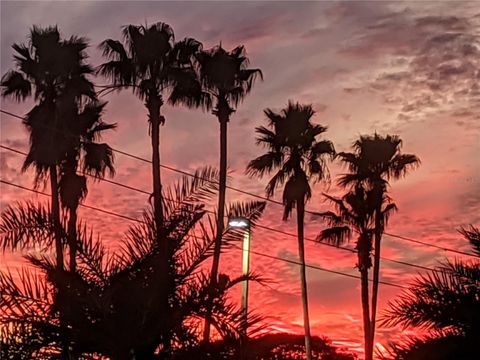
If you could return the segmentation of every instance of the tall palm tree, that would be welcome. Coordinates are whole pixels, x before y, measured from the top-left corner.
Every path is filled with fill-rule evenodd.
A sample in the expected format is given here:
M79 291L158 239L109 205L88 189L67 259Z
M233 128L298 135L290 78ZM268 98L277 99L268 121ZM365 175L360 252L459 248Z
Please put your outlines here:
M30 148L23 165L24 171L32 165L36 170L35 184L38 185L49 177L51 192L51 209L56 231L55 239L56 263L59 269L64 267L62 236L60 232L60 213L58 181L59 164L64 160L70 141L66 128L69 122L73 120L65 110L66 107L71 107L73 102L86 98L95 99L94 85L85 77L93 71L86 61L87 56L85 52L88 43L82 38L73 37L65 40L61 38L57 27L48 27L44 29L35 26L31 29L28 44L15 44L11 47L16 51L14 56L17 70L10 71L4 75L1 82L3 97L14 97L18 101L23 101L32 96L37 103L27 115L24 123L30 133ZM63 107L61 99L66 100L66 97L72 101L63 101Z
M96 178L104 178L108 169L110 176L114 176L113 155L112 149L106 143L97 143L105 130L114 129L116 125L103 122L101 116L106 103L92 101L81 107L78 102L73 101L68 104L69 117L74 121L68 122L69 145L64 158L60 165L59 193L62 206L68 211L68 225L69 265L70 271L75 272L76 268L77 211L80 204L87 193L87 179L85 174L92 175ZM77 174L80 170L84 174Z
M254 83L258 76L262 77L261 69L247 69L249 62L243 46L239 46L228 52L220 45L211 49L198 52L195 56L197 64L203 97L208 100L203 102L204 107L209 110L213 107L213 113L218 119L220 126L220 184L217 211L217 234L211 272L211 281L216 283L217 279L221 250L221 238L224 228L224 222L226 195L227 163L227 128L230 116L238 105L252 89ZM207 317L204 329L204 340L209 342L210 332L209 319Z
M160 126L165 124L165 119L161 112L161 108L164 104L165 91L170 90L169 100L173 103L185 103L190 106L200 105L202 101L202 92L198 90L198 85L192 63L192 55L201 49L201 43L191 38L187 38L179 42L175 42L173 29L166 23L159 22L150 26L142 26L128 25L123 28L124 44L116 40L108 39L102 42L100 46L105 57L110 60L99 67L98 72L111 80L113 89L120 89L126 87L131 87L134 93L144 102L148 112L149 134L151 138L152 154L152 172L154 213L158 229L161 229L163 220L161 175L160 170Z
M386 359L409 360L431 359L436 360L471 359L478 357L478 342L480 338L480 262L478 258L474 260L447 260L436 267L434 271L420 276L394 301L389 303L389 308L383 315L381 321L382 325L420 328L428 331L424 337L411 337L391 346L389 350L390 354L382 357ZM480 255L480 231L478 227L471 226L470 228L463 228L459 231L471 245L475 254Z
M395 180L405 176L409 170L415 168L420 164L420 160L413 154L401 154L402 141L398 136L390 135L382 136L376 133L370 136L361 136L353 145L353 152L344 152L337 154L351 172L341 175L339 185L346 187L363 187L367 190L372 192L373 200L375 204L374 221L374 253L371 322L371 332L368 358L372 357L375 333L376 315L380 265L380 252L381 240L385 225L385 219L382 212L382 206L387 198L387 189L390 180Z
M339 246L353 237L357 235L356 248L358 260L356 266L360 272L361 282L361 296L364 336L365 360L373 360L368 358L371 332L370 315L369 285L368 278L369 270L372 265L371 252L373 247L372 240L374 232L374 217L375 205L372 191L366 191L361 187L357 187L341 198L337 198L327 195L324 196L333 203L337 212L330 211L319 213L322 218L327 221L329 227L321 231L317 238L317 241L324 241ZM395 204L389 203L387 198L387 204L381 211L386 222L391 212L396 210Z
M268 149L266 153L253 160L248 164L247 171L248 175L261 177L275 171L266 188L267 197L273 196L276 188L285 184L282 197L284 206L283 220L287 220L296 207L299 257L302 265L300 269L305 335L305 342L307 359L311 360L311 344L309 320L304 247L304 221L305 205L311 196L310 182L328 179L328 171L325 158L334 156L335 152L333 144L327 140L317 140L317 137L326 131L326 127L310 122L315 113L310 105L302 105L289 102L288 106L278 114L269 109L264 110L272 130L262 126L256 128L257 142Z
M169 100L173 103L183 102L192 107L202 102L201 91L193 91L199 86L192 63L193 54L201 49L201 43L193 39L187 38L179 42L175 42L173 29L167 24L159 22L150 26L140 26L128 25L123 28L123 34L125 41L125 45L118 41L110 39L103 41L100 46L103 50L103 55L110 60L99 67L98 72L111 80L113 89L120 89L124 87L132 87L134 94L144 101L148 112L149 134L151 138L152 154L153 211L157 232L157 241L161 249L159 259L163 269L160 273L158 280L160 285L166 287L170 283L168 268L168 243L162 233L164 226L164 216L162 202L162 187L160 167L160 126L166 122L161 113L161 108L164 103L166 91L170 91ZM164 296L158 305L165 313L169 311L168 299Z

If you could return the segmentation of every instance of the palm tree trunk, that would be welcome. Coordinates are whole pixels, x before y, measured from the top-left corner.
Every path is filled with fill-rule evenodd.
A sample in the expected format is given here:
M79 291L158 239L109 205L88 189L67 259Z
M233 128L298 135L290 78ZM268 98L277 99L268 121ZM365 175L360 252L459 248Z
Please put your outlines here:
M309 320L308 299L307 289L306 272L305 261L304 238L304 205L303 201L297 201L297 226L298 240L299 256L301 264L300 268L301 286L302 294L303 314L304 322L305 340L306 356L307 360L312 360L311 345L310 324Z
M157 93L148 97L147 104L151 128L152 161L153 198L154 207L154 216L157 229L157 233L163 226L162 190L161 180L160 163L160 125L161 121L160 114L160 108L162 104L160 96ZM161 239L157 237L157 240L160 244Z
M60 213L59 194L57 172L56 165L51 165L49 170L51 193L51 205L54 229L56 256L56 265L58 271L64 271L64 261L61 230ZM66 327L63 315L60 311L59 318L61 335L63 339L61 349L61 358L64 360L70 360L70 353L68 344L63 342L68 341L66 337ZM55 292L55 296L60 296L58 287Z
M375 333L376 321L376 313L378 293L379 284L380 262L380 250L382 233L381 206L376 208L375 215L375 233L374 254L373 275L372 298L370 329L370 340L369 349L370 353L369 356L373 357Z
M171 323L169 320L170 311L169 304L170 273L169 264L169 245L164 234L164 217L162 199L162 191L160 165L160 126L163 122L161 116L160 109L163 104L161 96L154 90L147 98L146 104L149 112L149 117L151 129L152 161L153 199L154 219L156 231L156 240L159 246L160 252L159 265L161 270L159 278L159 288L162 289L159 306L162 311L165 315L161 319L163 323L161 326L163 337L166 343L170 333L169 324Z
M224 231L224 218L226 195L226 185L227 163L227 132L228 116L219 116L220 128L220 169L219 190L218 205L217 222L216 226L217 230L215 241L214 252L211 273L211 288L215 286L217 281L221 249L222 236ZM205 342L209 342L210 332L210 319L211 311L210 307L207 311L207 316L205 320L203 339Z
M77 233L76 229L77 221L77 208L69 210L68 231L68 240L69 244L70 258L69 262L70 272L74 273L76 270L76 264L77 242Z
M361 297L362 307L364 338L365 360L372 360L372 356L370 349L370 332L371 334L370 325L369 302L369 294L368 273L368 269L360 269L361 279Z
M55 165L51 165L49 171L50 178L51 196L51 208L54 228L54 232L56 255L56 265L59 270L63 270L64 261L63 252L62 240L61 235L60 211L59 200L58 181L57 176L57 169Z

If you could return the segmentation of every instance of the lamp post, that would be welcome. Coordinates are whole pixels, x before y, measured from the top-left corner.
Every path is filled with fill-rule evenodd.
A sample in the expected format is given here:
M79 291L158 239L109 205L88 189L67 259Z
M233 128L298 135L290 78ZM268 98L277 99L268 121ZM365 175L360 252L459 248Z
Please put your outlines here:
M233 228L244 229L244 234L242 250L242 275L247 276L249 272L250 244L250 223L249 219L239 217L235 218L229 218L229 226ZM242 354L241 358L245 359L246 357L247 324L248 314L248 287L249 283L248 279L245 279L242 284L242 296L241 300L243 325Z

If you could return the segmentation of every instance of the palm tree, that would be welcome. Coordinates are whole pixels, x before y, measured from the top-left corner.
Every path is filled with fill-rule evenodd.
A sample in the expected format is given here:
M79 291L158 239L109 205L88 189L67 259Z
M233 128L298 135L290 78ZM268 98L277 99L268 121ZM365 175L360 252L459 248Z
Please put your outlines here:
M382 213L382 206L387 198L387 188L390 180L398 179L405 176L409 170L416 167L420 164L420 160L413 154L401 154L402 140L397 136L388 135L382 136L376 133L371 136L361 136L353 145L353 153L343 152L338 154L341 160L348 168L350 172L340 177L339 184L344 187L364 187L367 191L371 191L375 205L374 220L374 253L371 320L371 334L369 348L371 353L367 354L367 358L372 358L375 332L376 317L380 264L380 252L381 240L385 225L385 220Z
M305 205L311 196L310 182L328 179L328 171L325 160L328 157L332 158L335 153L333 144L327 140L316 140L317 137L328 129L320 125L311 123L311 119L315 113L310 105L302 105L289 102L288 106L280 113L276 113L269 109L264 110L272 130L262 126L255 129L258 135L257 143L266 146L269 151L248 163L247 172L250 176L261 177L272 172L276 172L269 182L266 188L267 197L273 196L276 188L285 184L283 192L283 199L284 209L283 220L287 220L295 207L297 214L297 224L299 257L302 265L300 270L305 334L305 340L307 359L311 360L311 350L310 333L305 265L304 242L304 221Z
M337 198L327 195L324 196L331 201L336 207L336 212L330 211L317 214L329 223L329 227L321 231L317 238L317 241L324 241L339 246L350 239L355 235L357 236L356 249L358 258L356 266L360 272L361 282L361 297L364 333L364 343L366 360L371 360L368 356L369 352L371 327L370 320L369 287L368 273L372 265L371 255L372 247L372 239L374 232L374 217L375 205L372 191L366 191L361 187L357 187L353 191L349 192L341 198ZM391 212L396 210L396 206L392 203L388 203L382 210L383 218L387 221Z
M70 262L69 260L70 271L75 272L76 268L77 211L80 203L87 194L87 180L84 174L91 175L96 178L104 178L107 171L113 176L114 172L112 149L106 144L97 142L101 137L104 130L115 129L116 125L103 122L101 116L106 103L92 101L80 108L79 102L70 102L68 108L70 112L69 116L73 121L68 123L69 143L65 156L60 165L59 193L62 206L68 211L68 239ZM78 174L80 167L83 174Z
M199 89L192 63L192 55L201 49L201 43L191 38L187 38L179 42L175 42L173 29L166 23L159 22L150 26L142 26L128 25L123 28L123 34L125 41L125 45L119 41L108 39L102 42L100 46L103 51L103 55L110 60L99 67L98 72L111 80L112 86L107 88L119 89L130 86L135 94L144 102L148 112L149 134L151 138L152 156L153 202L157 228L161 229L163 220L161 175L160 170L160 125L164 125L165 119L161 114L161 108L164 104L165 91L170 90L169 102L174 103L184 103L190 106L199 106L203 100L202 93Z
M430 273L419 276L408 289L403 292L398 299L389 303L389 308L383 315L381 321L382 325L420 328L428 331L427 336L409 338L391 346L390 355L383 357L401 360L418 360L427 358L437 360L472 359L478 357L478 342L480 338L480 263L478 257L474 260L447 260L437 267ZM462 228L460 232L470 243L475 254L480 255L480 229L472 226L468 228Z
M119 41L108 39L101 43L104 56L110 60L99 67L98 72L111 80L113 89L120 89L124 87L132 87L134 94L144 101L148 112L149 133L151 138L152 156L153 208L157 232L157 240L161 248L160 261L163 267L158 280L162 287L168 286L168 245L161 233L164 226L164 218L162 202L162 187L160 167L160 125L165 124L165 119L161 114L161 108L164 103L164 96L167 90L171 90L169 99L171 103L185 102L188 106L200 105L202 101L202 91L195 91L199 86L192 63L193 54L201 49L201 43L193 39L187 38L180 42L175 42L173 29L167 24L159 22L150 26L139 26L129 25L124 27L123 34L125 41L125 46ZM158 304L166 314L169 310L168 299L164 297Z
M228 52L220 45L210 49L199 52L195 55L203 97L208 100L203 102L204 108L211 110L213 105L213 113L218 119L220 126L220 185L217 209L217 234L211 272L211 281L216 283L221 252L221 238L224 228L224 222L226 195L227 161L227 128L230 116L238 105L246 96L250 92L257 77L263 78L260 70L247 68L249 62L243 46L239 46ZM209 318L205 319L204 336L205 341L209 342L210 332Z
M56 231L55 239L56 263L58 268L63 268L64 264L62 240L60 230L60 213L58 181L59 164L64 160L70 141L66 128L72 119L67 109L72 107L72 102L79 101L83 98L96 99L92 83L85 77L93 71L85 61L87 57L85 50L88 43L82 38L73 37L62 41L57 27L49 27L42 29L34 26L30 32L30 39L28 44L14 44L16 66L17 70L10 71L4 75L1 82L3 97L12 97L18 101L23 101L32 96L37 103L27 115L24 123L30 133L30 148L23 165L23 171L27 170L30 166L34 166L36 173L35 184L38 185L50 177L52 215Z
M212 323L224 339L238 341L243 328L241 309L236 308L228 298L228 290L246 279L242 276L233 280L224 275L212 294L208 272L201 271L204 262L212 256L216 232L214 219L208 216L202 202L210 200L216 193L218 172L207 167L192 178L186 176L170 188L164 188L164 200L165 227L162 232L169 244L169 271L172 281L165 287L157 281L162 265L158 260L161 255L153 211L146 210L142 221L129 229L120 252L110 255L104 246L86 226L78 226L78 271L74 273L56 269L47 256L27 256L35 272L23 271L18 282L10 273L0 272L0 327L5 330L5 342L12 345L12 352L17 348L18 336L26 340L20 350L37 356L42 353L58 354L62 340L59 336L55 308L61 309L64 320L70 330L69 337L73 355L80 356L96 353L114 359L154 358L154 354L159 348L162 359L179 350L200 345L200 337L195 327L205 316L207 309L206 297L212 302ZM52 228L48 210L31 202L7 208L2 215L0 226L0 245L4 248L23 247L31 243L43 246L52 242ZM230 210L233 215L248 217L255 225L265 206L265 202L251 202L231 205ZM223 237L226 246L238 241L242 235L229 228ZM166 292L171 309L166 313L157 305ZM50 296L51 285L63 289L55 299ZM40 335L30 343L31 331ZM256 276L248 274L247 279L256 280ZM252 316L249 321L254 322L259 318Z

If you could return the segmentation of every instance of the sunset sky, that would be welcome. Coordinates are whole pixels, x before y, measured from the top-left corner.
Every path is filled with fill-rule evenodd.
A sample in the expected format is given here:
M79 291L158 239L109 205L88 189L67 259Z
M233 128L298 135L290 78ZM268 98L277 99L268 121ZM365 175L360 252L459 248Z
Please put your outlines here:
M291 100L312 104L317 113L313 121L329 127L324 137L333 141L337 151L346 151L360 134L398 134L403 140L403 152L416 154L423 163L404 179L392 183L390 191L400 211L391 220L387 232L433 244L468 251L468 246L456 232L459 227L480 222L480 4L473 2L396 1L306 2L142 2L138 1L10 2L1 0L1 75L13 66L11 45L15 42L24 42L31 26L58 25L63 36L80 35L89 38L91 62L95 66L103 62L97 45L106 38L121 39L121 25L166 22L174 28L177 40L186 36L196 38L208 48L220 43L227 49L244 44L252 67L262 69L264 77L232 116L229 126L229 166L232 186L263 196L266 180L251 180L243 173L248 161L262 153L262 149L255 145L254 127L267 123L262 111L268 107L278 111ZM362 351L361 308L358 280L309 268L308 279L312 334L328 336L338 345ZM218 165L219 124L212 113L164 106L166 125L162 128L161 153L163 163L188 172L205 165ZM298 266L252 254L251 269L275 281L267 287L254 285L250 291L252 308L267 315L272 330L303 332ZM104 137L111 146L142 157L151 157L146 112L143 103L128 91L108 95L104 120L118 124L118 129ZM147 202L148 196L100 182L92 183L85 203L133 217L139 217ZM384 235L382 253L384 257L425 266L433 266L450 254L434 248L418 245ZM307 263L357 276L354 254L306 241ZM297 259L296 238L256 228L252 240L252 250L293 260ZM150 170L147 164L116 155L116 181L150 191ZM79 213L114 248L129 225L128 221L83 209ZM0 163L1 179L29 187L33 186L32 174L24 175L19 172L24 157L1 149ZM23 150L28 149L28 134L18 119L1 114L1 144ZM405 286L419 270L383 261L381 280ZM260 224L291 233L296 231L294 221L282 222L282 207L270 202ZM44 198L0 183L2 210L15 200ZM322 200L321 192L338 193L334 180L329 189L320 184L315 186L315 194L307 206L308 210L325 210L329 205ZM225 271L233 275L241 273L240 252L233 250L222 257ZM19 104L2 98L1 109L23 116L32 106L31 102ZM380 312L401 290L391 286L380 286ZM377 342L383 345L401 335L399 329L378 329ZM306 216L306 236L312 240L323 227L324 223ZM19 266L22 261L21 254L7 254L0 258L0 268ZM164 169L162 174L165 184L174 181L179 175ZM251 199L229 189L226 200ZM337 162L330 165L332 180L343 171ZM106 84L106 79L96 78L95 84Z

